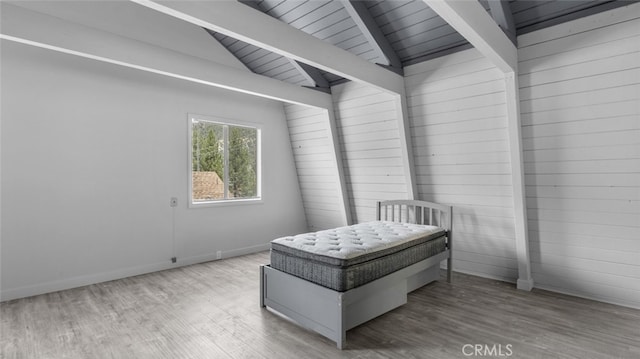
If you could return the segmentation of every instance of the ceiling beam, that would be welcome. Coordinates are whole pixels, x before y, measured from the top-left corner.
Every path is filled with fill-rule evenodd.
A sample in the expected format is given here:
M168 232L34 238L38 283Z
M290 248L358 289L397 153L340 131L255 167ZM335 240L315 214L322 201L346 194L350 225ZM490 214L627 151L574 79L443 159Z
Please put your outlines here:
M434 0L423 0L430 7L479 51L505 73L514 72L517 68L517 50L515 46L503 32L481 4L477 1L456 1Z
M249 71L253 72L247 65L238 58L229 50L227 46L226 46L216 37L216 33L208 29L204 28L202 28L209 36L219 44L222 48L226 50L226 52L232 56L241 64L242 64L243 68Z
M515 72L505 74L505 93L507 113L507 129L510 152L511 173L512 187L512 194L514 209L514 232L515 238L516 256L518 264L518 273L517 288L523 290L529 291L534 287L534 283L531 273L531 264L529 250L528 223L524 174L524 167L520 112L519 102L519 88L518 77Z
M2 7L0 39L103 62L210 86L280 101L329 109L333 101L330 95L249 72L160 47L108 32L73 23L5 3Z
M518 265L518 273L517 288L528 291L532 289L534 284L531 274L525 191L519 98L518 94L519 90L517 73L517 48L478 1L423 0L441 17L446 21L463 36L481 53L491 61L504 73L509 145L510 145L511 178L514 209L514 219L516 250Z
M517 46L516 32L516 28L511 9L510 10L509 0L488 0L490 8L491 15L494 20L507 36L513 44Z
M397 71L402 71L402 62L374 19L366 6L365 2L356 0L341 0L343 6L372 47L377 56L385 61L382 65L387 65Z
M297 61L287 57L286 58L290 63L300 74L309 83L309 87L328 93L330 93L330 85L326 79L322 76L319 70L313 67ZM257 0L238 0L242 3L256 10L264 13L264 11L256 1Z
M283 22L243 4L236 1L166 1L130 0L141 5L226 35L292 59L357 82L366 83L387 92L399 94L404 87L403 77L357 56L294 28Z
M419 196L417 184L416 167L415 165L411 127L411 122L408 113L409 113L406 93L404 89L403 92L394 96L394 98L398 120L398 128L402 162L407 188L407 199L414 200L419 199Z
M332 103L332 107L328 108L324 113L327 119L327 129L329 133L327 137L332 148L331 157L336 169L337 181L339 188L338 196L340 201L339 205L342 219L344 219L345 225L353 225L353 220L351 212L351 201L349 197L346 175L346 169L342 155L343 151L340 142L340 137L337 128L337 122L335 110Z
M296 61L285 57L294 68L297 71L301 74L307 82L307 87L323 91L324 92L330 93L330 86L328 82L321 74L317 69L313 67ZM234 56L232 52L227 49L225 45L216 38L216 33L209 29L203 28L208 34L231 54ZM253 72L247 65L243 63L244 67L248 70ZM242 63L240 59L237 60Z
M300 74L309 84L309 87L315 89L328 93L330 93L330 85L328 81L322 76L319 70L312 66L307 65L287 57L286 58L290 63ZM254 9L264 13L264 11L258 4L255 0L240 0L240 2L253 8Z
M311 83L311 87L313 87L319 90L330 93L330 85L328 81L323 77L321 73L318 69L314 67L301 62L296 61L288 58L291 63L304 78Z
M316 81L314 81L313 77L302 68L301 63L289 58L286 58L291 66L293 66L296 71L303 77L307 84L302 86L309 87L315 87L316 85Z

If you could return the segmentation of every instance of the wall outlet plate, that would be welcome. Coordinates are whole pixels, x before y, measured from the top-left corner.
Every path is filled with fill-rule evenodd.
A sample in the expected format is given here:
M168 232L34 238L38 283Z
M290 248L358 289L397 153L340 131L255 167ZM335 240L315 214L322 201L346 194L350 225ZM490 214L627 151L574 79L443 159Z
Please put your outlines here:
M170 202L170 206L173 207L177 207L178 203L178 201L177 197L171 197Z

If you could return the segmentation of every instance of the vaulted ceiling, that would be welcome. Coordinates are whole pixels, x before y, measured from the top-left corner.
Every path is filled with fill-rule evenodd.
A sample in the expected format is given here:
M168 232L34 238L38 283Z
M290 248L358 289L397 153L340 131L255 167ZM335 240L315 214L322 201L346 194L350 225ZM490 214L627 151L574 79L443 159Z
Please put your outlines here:
M87 26L209 60L214 52L226 58L220 63L231 64L232 69L216 70L214 66L194 65L181 68L164 57L147 56L142 49L131 48L122 54L119 48L109 52L104 44L98 49L88 46L97 42L85 30L73 35L85 39L72 41L70 37L49 29L45 23L35 20L43 29L40 33L4 15L1 35L11 40L111 62L177 77L293 103L312 105L329 101L331 97L320 98L317 91L305 91L310 88L329 93L333 85L350 80L362 82L395 94L403 91L402 76L404 67L472 47L468 36L476 36L473 45L505 72L518 62L512 44L518 35L629 4L638 0L304 0L240 0L180 1L147 0L111 1L2 1L24 8ZM461 19L463 27L477 18L491 30L462 34L459 25L450 25L456 19L440 17L466 8L466 19ZM143 57L145 61L131 61L133 54ZM446 10L442 6L460 8ZM222 48L229 51L208 51ZM161 25L171 20L171 25Z
M241 0L242 3L341 49L348 51L367 61L380 65L398 73L402 72L403 67L471 47L467 40L440 17L423 0ZM479 0L481 4L513 41L519 35L563 22L628 4L629 0ZM342 77L313 67L214 31L206 30L242 62L252 72L297 85L328 91L331 86L346 81Z

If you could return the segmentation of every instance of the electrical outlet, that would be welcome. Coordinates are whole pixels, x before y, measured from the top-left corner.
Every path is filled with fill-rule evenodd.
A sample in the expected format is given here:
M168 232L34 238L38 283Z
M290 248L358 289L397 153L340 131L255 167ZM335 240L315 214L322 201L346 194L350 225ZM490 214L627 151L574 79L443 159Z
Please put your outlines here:
M170 202L170 206L173 207L177 207L178 203L178 201L177 197L171 197Z
M216 253L216 257L217 259L221 259L222 257L222 253L221 251L217 251Z
M177 258L176 257L172 257L171 260L172 263L176 263L177 262Z

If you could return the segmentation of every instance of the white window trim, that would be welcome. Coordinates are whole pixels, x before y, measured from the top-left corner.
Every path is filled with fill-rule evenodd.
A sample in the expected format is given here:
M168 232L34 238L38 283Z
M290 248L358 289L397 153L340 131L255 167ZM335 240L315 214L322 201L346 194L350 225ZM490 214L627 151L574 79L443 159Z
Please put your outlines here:
M188 159L187 163L188 169L188 208L202 208L224 206L263 204L262 187L262 128L261 124L247 121L189 113L187 117L187 131L188 137L187 148L188 146L187 155ZM226 199L198 202L193 202L192 144L192 120L199 120L232 126L254 128L258 130L257 143L257 198ZM225 181L225 198L227 195L228 189L228 185ZM228 154L225 150L225 162L228 162ZM225 131L225 142L228 142L227 133L229 131ZM228 167L227 163L224 167Z

